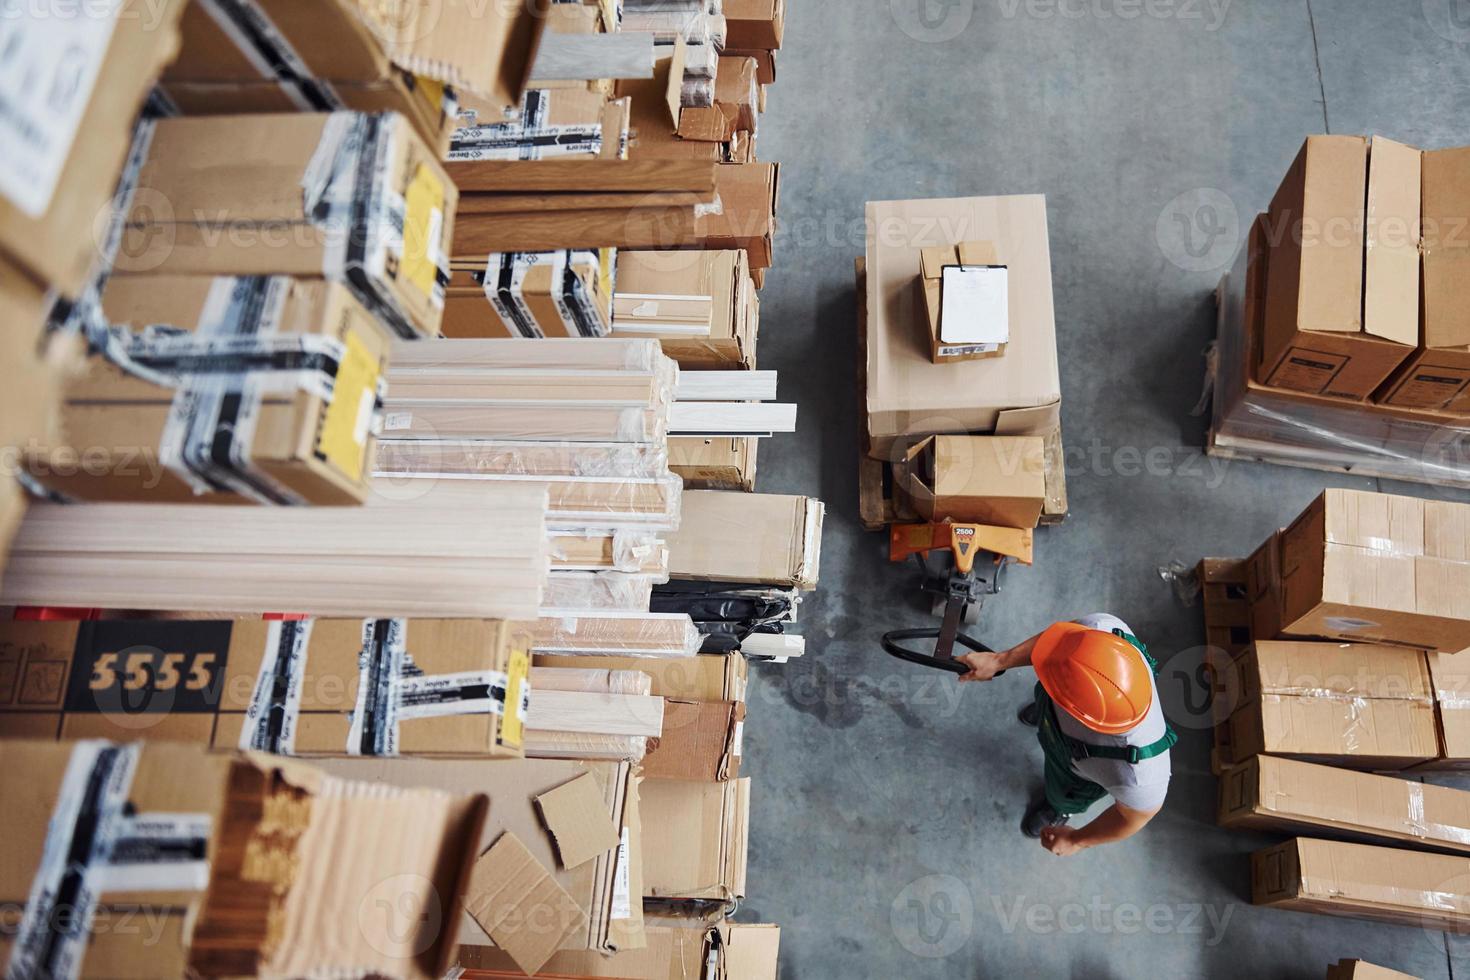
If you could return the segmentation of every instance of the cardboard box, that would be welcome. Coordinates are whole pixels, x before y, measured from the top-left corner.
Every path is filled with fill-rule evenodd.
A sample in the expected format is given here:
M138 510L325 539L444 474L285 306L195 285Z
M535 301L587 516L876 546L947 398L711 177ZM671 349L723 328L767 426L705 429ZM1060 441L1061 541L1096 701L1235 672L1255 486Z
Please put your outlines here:
M661 847L648 849L644 855L644 897L727 902L745 897L750 796L750 779L726 782L697 782L653 779L643 784L641 801L643 826L649 840L659 840Z
M460 794L408 789L368 794L352 783L327 787L322 773L304 764L257 755L239 759L209 754L201 747L165 743L41 742L0 740L0 769L27 789L27 806L8 806L0 820L0 896L14 915L0 940L0 959L17 975L140 979L167 976L326 975L366 974L419 978L441 977L452 961L453 941L434 916L419 917L420 908L452 908L469 882L468 846L478 838L485 816L485 799L473 789ZM48 946L17 943L16 921L43 881L64 889L63 873L86 866L81 906L89 892L97 903L89 937L50 944L57 958L42 966L16 961L21 949ZM117 833L122 843L111 862L56 863L53 877L43 862L43 847L67 849L57 835L89 832ZM97 826L83 820L80 792L90 777L105 783Z
M682 478L687 489L694 489L754 492L759 438L755 437L671 437L668 441L669 469Z
M201 743L225 751L247 749L302 756L365 754L465 757L520 756L525 697L529 689L529 658L523 637L509 624L486 620L321 620L294 622L238 620L206 621L108 620L76 622L0 621L0 734L56 738L160 738ZM391 684L397 700L380 701Z
M890 462L901 460L910 440L934 434L993 433L999 435L1045 435L1059 426L1060 392L1045 198L1029 196L868 203L867 214L866 406L871 457ZM1008 307L1010 340L1004 358L944 364L933 364L926 318L915 282L921 275L923 248L952 245L959 241L989 241L995 244L998 261L1009 268Z
M117 264L116 274L187 275L287 275L346 283L361 303L402 338L439 335L458 192L433 154L401 115L296 114L164 119L157 124ZM358 169L355 163L366 152L379 164ZM401 199L401 209L386 204Z
M728 780L738 777L743 750L743 739L746 705L739 701L712 701L667 697L664 706L663 730L660 737L650 740L650 747L642 763L645 778L714 782Z
M611 282L614 249L568 250L543 253L492 253L483 268L453 268L441 327L446 338L503 337L604 337L610 332L613 318Z
M391 341L385 327L341 285L321 280L296 280L286 277L121 276L110 279L102 300L109 323L132 329L131 338L117 337L115 357L129 359L168 383L154 383L101 357L90 359L85 373L67 384L57 433L26 445L22 462L37 483L72 500L111 501L358 504L367 498L374 441L372 433ZM221 357L213 347L232 337L231 357ZM161 326L174 330L168 338L144 331ZM247 335L260 338L253 347L246 344Z
M682 107L680 113L677 134L681 139L706 142L728 142L741 132L754 133L758 128L759 102L758 66L754 58L723 56L718 59L713 105L706 107Z
M1235 662L1233 676L1217 678L1216 700L1234 709L1215 739L1223 762L1234 765L1262 752L1363 769L1401 770L1439 757L1439 749L1428 668L1422 652L1375 645L1259 641Z
M1463 232L1464 216L1470 213L1470 148L1430 151L1423 153L1423 222L1423 306L1419 349L1385 388L1378 400L1384 404L1470 414L1470 311L1470 241Z
M563 977L656 980L777 980L780 929L776 926L725 922L713 927L698 923L651 919L646 929L647 948L606 955L586 952L559 952L545 964L542 975ZM498 977L524 976L505 953L488 947L467 947L460 952L460 965L483 976Z
M1039 437L934 436L918 442L907 454L908 493L921 516L933 522L951 521L1020 528L1036 528L1046 503L1045 440Z
M1008 273L1005 266L997 264L995 246L989 242L964 242L954 246L938 246L922 249L920 281L935 363L1002 357L1009 338L1008 297ZM947 308L949 315L948 321L943 317Z
M824 504L808 497L695 490L683 494L681 528L667 535L670 576L681 579L774 585L815 590L819 573Z
M1329 967L1326 980L1420 980L1417 977L1373 965L1360 960L1345 959L1334 965Z
M14 479L8 475L2 475L0 479L0 574L3 574L10 543L25 514L27 496Z
M1281 535L1283 632L1287 635L1389 643L1448 652L1470 649L1470 505L1367 492L1329 489Z
M1470 853L1470 792L1391 776L1381 776L1261 754L1220 774L1218 822L1223 827L1287 834L1313 834L1366 842L1383 842L1452 853Z
M716 167L716 188L722 207L718 213L703 211L696 215L694 225L696 247L703 250L743 249L755 276L772 265L775 218L779 203L779 166L773 163L750 162Z
M1252 854L1253 904L1449 931L1463 931L1470 910L1470 858L1414 852L1384 847L1298 838Z
M1418 341L1419 293L1418 235L1421 159L1418 150L1380 138L1322 136L1308 138L1273 200L1268 219L1271 248L1261 380L1270 386L1364 401L1409 357Z
M53 439L56 435L57 415L64 381L82 366L85 344L80 338L55 335L46 340L46 321L54 300L43 285L0 253L0 348L0 361L11 367L0 390L0 449L25 446L32 440Z
M417 74L419 86L446 85L512 104L520 97L545 17L544 4L483 5L457 0L433 4L382 4L364 0L334 0L304 5L292 0L255 0L247 6L203 0L191 6L183 21L184 48L164 77L169 86L178 83L267 82L286 91L301 110L329 110L347 104L340 88L381 84L399 75Z
M533 974L560 949L604 952L644 948L642 905L636 898L644 892L644 855L639 781L627 763L536 760L494 760L486 761L330 759L317 763L328 773L381 786L423 786L459 793L471 788L490 797L490 810L478 842L465 848L476 869L459 912L457 928L447 924L446 933L457 937L462 963L475 960L488 947L499 944L516 958L525 973ZM569 833L610 823L619 836L620 846L570 868L564 867L551 826ZM582 811L566 806L545 807L538 800L580 778L593 778L600 806ZM516 913L500 921L491 920L499 942L493 941L481 918L490 919L485 900L499 886L498 906ZM494 849L508 839L521 845L520 867L506 867L505 854Z
M659 697L710 700L745 701L749 670L747 660L740 653L674 658L539 656L535 658L535 666L605 670L635 670L649 675L652 680L652 694Z
M470 97L459 106L459 127L454 131L446 160L622 159L629 132L630 100L610 100L608 91L596 82L579 85L529 89L513 113L491 102Z
M727 45L723 53L730 56L754 58L757 62L757 80L762 87L769 86L776 81L777 58L775 49L747 48L736 49Z
M726 48L747 48L780 49L784 33L785 0L725 0L723 9L726 22Z
M654 251L618 250L616 266L615 300L631 302L630 315L614 314L614 335L658 336L665 354L678 360L682 369L737 369L755 366L759 305L747 254L739 249L692 251ZM669 304L709 297L709 323L707 333L701 329L673 331L664 323L652 323L668 312Z
M0 251L25 267L32 276L74 299L88 281L98 256L95 222L107 210L132 143L135 119L161 69L179 52L179 17L187 4L180 0L145 5L137 2L103 5L106 16L9 17L0 36L0 46L26 58L9 66L17 78L30 77L35 86L66 92L59 107L53 99L24 98L17 87L0 96L0 144L6 146L6 163L0 171Z
M1420 770L1470 771L1470 650L1459 654L1431 653L1427 657L1439 726L1440 746L1440 758L1421 767Z

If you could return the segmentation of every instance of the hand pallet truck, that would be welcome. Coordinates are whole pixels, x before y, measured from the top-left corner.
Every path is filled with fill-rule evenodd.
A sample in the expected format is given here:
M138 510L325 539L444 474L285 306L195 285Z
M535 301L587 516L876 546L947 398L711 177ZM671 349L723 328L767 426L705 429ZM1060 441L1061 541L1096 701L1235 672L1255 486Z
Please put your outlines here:
M989 647L959 630L962 624L976 624L986 598L999 593L1004 570L1013 560L1028 565L1033 561L1033 531L976 524L937 523L929 524L893 525L890 530L890 561L899 562L913 557L923 572L922 591L935 596L936 611L942 608L942 622L939 628L890 631L882 637L882 647L889 655L909 663L964 675L969 669L953 657L956 643L974 652L992 652ZM929 563L929 554L935 551L953 552L953 567L947 572L937 574ZM931 654L904 645L915 640L935 640Z

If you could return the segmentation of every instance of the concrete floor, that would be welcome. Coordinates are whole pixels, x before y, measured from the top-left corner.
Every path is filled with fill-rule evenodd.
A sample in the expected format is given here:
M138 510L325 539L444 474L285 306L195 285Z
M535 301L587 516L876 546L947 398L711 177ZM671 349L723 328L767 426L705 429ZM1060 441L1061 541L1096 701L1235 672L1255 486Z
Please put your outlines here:
M1208 770L1209 734L1189 679L1203 638L1199 609L1184 607L1154 571L1159 564L1247 552L1327 486L1373 487L1373 481L1246 463L1221 468L1200 454L1204 423L1192 416L1214 319L1211 292L1252 214L1264 206L1308 133L1381 134L1429 148L1470 144L1470 4L1457 0L792 0L778 75L759 137L761 158L783 162L781 234L763 305L760 362L782 372L782 398L800 402L800 433L767 441L760 462L762 491L816 493L829 501L821 590L805 607L806 659L760 670L753 685L747 771L756 781L746 917L783 925L783 978L1155 977L1322 977L1329 962L1354 955L1424 977L1470 976L1470 940L1423 930L1251 907L1247 855L1266 841L1214 827L1215 783ZM962 690L945 676L897 665L876 646L882 631L927 621L910 604L910 569L886 565L883 540L856 525L855 456L861 419L856 397L852 258L862 251L865 200L1036 192L1048 195L1072 513L1066 525L1041 532L1036 567L1015 572L980 632L993 645L1013 643L1057 619L1103 609L1122 615L1171 666L1163 681L1181 735L1169 805L1144 835L1122 845L1057 860L1016 831L1024 799L1039 782L1040 750L1012 716L1033 681L1020 675ZM1176 463L1167 473L1134 475L1132 450L1167 447ZM1382 487L1428 496L1431 487Z

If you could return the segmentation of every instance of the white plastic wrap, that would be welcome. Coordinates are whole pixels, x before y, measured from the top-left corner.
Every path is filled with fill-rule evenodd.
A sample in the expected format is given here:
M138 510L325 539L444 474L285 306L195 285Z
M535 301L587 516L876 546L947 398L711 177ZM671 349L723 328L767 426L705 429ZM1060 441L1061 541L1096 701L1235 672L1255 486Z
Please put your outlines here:
M1266 388L1250 378L1263 311L1263 255L1248 241L1218 291L1219 309L1217 340L1210 356L1208 385L1212 385L1211 451L1217 454L1257 459L1278 464L1347 472L1362 475L1470 489L1470 419Z
M402 441L384 439L377 445L376 468L380 475L396 477L522 476L654 478L668 475L667 450L655 444L533 442L478 440Z
M691 619L681 614L622 613L590 610L562 613L553 617L544 617L528 625L533 653L555 655L598 655L659 658L692 657L699 652L702 638Z
M584 610L646 612L649 607L654 581L651 576L629 574L621 572L554 572L549 577L543 600L543 615L556 615L557 610Z
M536 691L564 691L647 696L652 694L652 676L640 671L545 667L532 667L531 672L532 689Z

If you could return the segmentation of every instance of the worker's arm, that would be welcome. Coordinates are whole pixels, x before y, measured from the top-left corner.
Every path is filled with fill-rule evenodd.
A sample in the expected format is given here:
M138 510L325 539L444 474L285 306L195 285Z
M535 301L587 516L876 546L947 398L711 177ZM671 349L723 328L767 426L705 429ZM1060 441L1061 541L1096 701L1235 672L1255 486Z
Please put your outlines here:
M1160 810L1146 811L1133 810L1116 803L1087 825L1076 829L1063 826L1049 827L1042 831L1041 844L1057 856L1067 856L1090 847L1123 841L1136 834L1155 817Z
M1042 634L1038 634L1007 650L990 653L972 653L955 658L970 668L969 673L959 677L960 682L988 681L1001 671L1017 667L1031 666L1034 647Z

